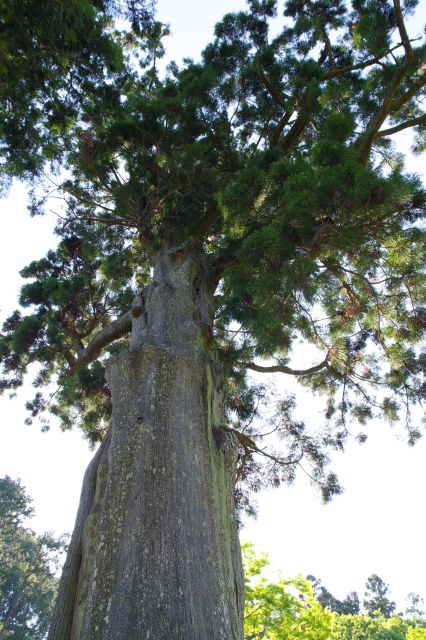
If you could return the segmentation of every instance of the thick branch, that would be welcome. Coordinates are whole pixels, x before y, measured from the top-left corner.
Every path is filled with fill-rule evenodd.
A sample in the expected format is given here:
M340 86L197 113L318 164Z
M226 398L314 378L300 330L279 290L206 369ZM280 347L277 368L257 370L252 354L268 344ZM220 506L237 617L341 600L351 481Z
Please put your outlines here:
M289 122L292 114L292 110L288 110L279 121L276 126L271 137L271 146L275 146L278 145L279 140L283 131L285 127Z
M382 105L378 111L371 119L364 134L358 140L356 145L360 150L360 159L362 163L366 163L369 157L373 142L387 116L395 109L401 106L401 98L395 102L394 98L404 76L414 60L414 53L409 39L406 30L400 6L400 0L394 0L394 8L398 29L401 37L405 52L405 58L402 64L396 68L392 79ZM407 91L406 95L411 93Z
M407 54L407 48L404 62L399 66L396 69L381 107L369 121L366 131L358 139L355 146L360 150L360 160L364 165L368 160L374 140L387 117L392 111L400 106L400 100L395 101L394 97L400 85L405 74L413 61L414 55L411 46Z
M61 324L64 334L69 337L73 346L77 353L84 350L84 345L81 339L79 334L73 329L68 326L64 320Z
M72 353L68 350L64 350L60 352L62 353L62 354L69 366L72 370L75 368L76 364L76 360Z
M321 370L327 366L328 362L327 357L324 361L307 369L293 369L284 365L280 365L264 366L258 365L252 362L244 363L246 362L237 363L237 366L241 368L246 368L257 372L264 373L271 373L280 372L289 375L300 376L309 375L317 372Z
M271 96L279 106L281 106L285 110L287 109L287 105L278 92L265 73L261 63L259 57L257 57L257 68L259 76L262 82L267 89Z
M391 111L392 107L392 100L403 77L407 68L407 64L403 64L396 70L389 88L381 107L374 115L371 119L364 134L357 141L356 146L361 149L360 158L361 163L365 164L368 160L373 142L382 125Z
M93 361L100 353L104 347L116 340L124 336L130 332L132 325L132 315L130 311L105 327L94 336L83 350L79 352L76 364L86 364Z
M279 93L265 73L259 58L257 58L257 66L259 77L275 102L284 109L284 114L279 121L272 135L271 142L272 146L276 146L280 138L282 132L289 121L293 112L293 109L289 108Z
M420 76L416 81L412 81L410 89L408 90L397 99L392 100L392 112L402 107L412 98L416 95L419 90L423 88L426 84L426 73L424 70Z
M425 123L426 123L426 114L422 114L424 115L409 120L393 127L380 131L376 134L375 139L391 135L398 132L411 127Z
M291 150L291 149L300 137L309 123L318 98L319 88L318 82L313 81L311 80L308 84L300 102L300 106L299 113L293 125L284 138L280 146L282 151L286 153ZM318 59L318 65L321 67L325 60L327 55L327 48L325 47L321 52Z
M225 270L230 267L238 265L239 261L236 256L238 247L234 246L225 251L221 254L214 255L210 254L208 258L208 261L210 277L215 281L219 282L219 281Z
M318 93L318 87L310 85L307 89L301 101L299 113L293 125L283 139L280 145L281 150L285 153L291 150L291 149L300 137L307 126L309 124L316 101Z
M397 25L406 54L406 58L408 62L412 62L414 57L413 51L411 45L406 29L402 13L400 4L400 0L393 0L394 8Z

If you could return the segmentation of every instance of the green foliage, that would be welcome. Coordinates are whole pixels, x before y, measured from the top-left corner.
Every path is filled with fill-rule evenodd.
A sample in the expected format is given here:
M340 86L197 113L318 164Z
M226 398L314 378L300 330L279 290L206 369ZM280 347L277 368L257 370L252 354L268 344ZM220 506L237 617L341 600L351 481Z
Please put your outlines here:
M386 618L390 618L396 607L395 602L391 601L387 596L389 588L380 577L373 573L368 579L366 585L366 590L364 602L365 610L372 616L380 615Z
M339 600L328 591L321 583L321 581L313 576L310 575L306 577L311 581L315 598L320 603L322 607L334 612L341 614L360 614L360 603L358 594L354 592L349 593L343 600Z
M425 628L415 627L411 627L407 630L406 639L407 640L424 640L426 637L426 630Z
M350 434L347 422L360 424L359 441L365 441L367 421L377 416L393 421L404 411L410 444L421 434L417 416L425 395L425 356L420 347L425 328L425 191L418 177L409 174L392 143L392 134L412 127L420 151L426 122L419 97L426 83L424 42L409 38L404 19L417 5L383 0L355 0L351 3L298 0L286 2L284 16L277 16L277 1L249 1L247 10L226 15L216 27L214 41L204 49L200 63L171 64L162 76L157 67L168 28L155 20L152 3L74 0L68 3L0 2L2 83L0 105L4 117L0 129L5 183L13 176L30 177L35 188L29 211L41 214L51 194L63 199L57 250L23 270L22 310L7 318L0 340L1 389L15 391L33 362L41 366L35 380L39 395L28 405L32 415L53 411L67 428L81 415L80 423L93 441L102 435L110 409L101 353L99 366L80 357L93 338L129 308L132 295L148 282L154 251L170 243L209 265L219 285L213 330L226 373L230 415L237 429L250 422L250 436L259 442L264 438L256 410L264 394L243 372L257 358L273 359L278 371L296 375L303 385L326 398L325 420L314 434L291 415L291 399L276 400L276 418L284 448L277 456L283 469L278 474L241 449L246 469L240 474L253 489L262 486L262 471L270 472L271 484L293 480L301 455L309 462L309 471L327 498L341 490L334 475L326 472L328 447L343 449ZM304 370L289 365L300 340L312 349L314 366ZM60 386L51 401L41 393L51 381ZM271 36L271 20L276 16L281 24Z
M331 637L334 640L363 640L366 638L373 640L405 640L411 637L412 628L402 619L398 616L394 616L387 618L380 616L373 618L367 615L342 615L336 617L334 622L333 633ZM415 631L422 633L425 629L419 628Z
M49 533L39 536L25 526L23 520L31 516L33 511L30 505L31 501L20 483L6 476L0 479L0 636L9 640L42 640L46 636L57 587L57 579L54 574L57 569L59 554L64 551L64 539L54 539Z
M251 545L244 545L243 550L245 565L246 590L245 635L247 639L263 638L270 640L276 640L289 638L313 640L329 640L333 616L314 599L311 582L299 576L292 579L281 579L277 582L269 582L260 574L268 564L266 556L256 556Z
M380 606L368 614L360 613L358 595L352 591L342 602L337 599L321 585L320 581L309 575L308 580L300 577L270 581L261 574L269 565L266 554L256 554L252 545L246 544L243 548L246 584L245 640L269 640L294 638L320 640L415 640L424 638L426 633L426 623L424 618L404 618L400 615L392 615L392 604L387 599L385 607L383 591L387 592L387 587L379 577L374 575L367 580L367 587L372 592L381 594ZM366 606L368 611L372 601L371 597Z
M0 132L3 182L6 187L7 175L26 176L39 173L45 161L56 162L64 157L69 133L77 119L81 117L88 100L92 102L98 94L105 100L111 100L115 93L102 83L108 76L116 82L122 82L125 77L125 54L121 35L113 26L113 18L129 19L136 33L152 34L153 26L153 2L135 1L71 0L65 3L48 0L41 2L34 0L2 0L0 4L1 26L0 68L2 80L0 95Z
M89 229L76 225L71 234L69 227L56 251L49 251L44 259L32 263L21 272L21 276L30 282L21 288L20 302L27 315L16 312L5 321L0 339L0 352L3 363L3 377L0 383L3 389L13 391L21 385L28 367L35 362L40 365L35 381L37 392L33 400L26 403L30 413L28 423L37 416L42 418L43 428L48 428L47 411L59 417L64 429L79 424L91 442L99 440L105 431L110 412L110 394L104 379L104 368L101 362L76 366L75 353L84 348L84 339L96 328L107 326L114 315L119 315L129 308L133 297L131 279L135 276L143 280L143 271L134 259L139 246L127 244L126 237L117 238L107 230L96 227ZM45 397L39 389L52 381L60 385L53 398Z

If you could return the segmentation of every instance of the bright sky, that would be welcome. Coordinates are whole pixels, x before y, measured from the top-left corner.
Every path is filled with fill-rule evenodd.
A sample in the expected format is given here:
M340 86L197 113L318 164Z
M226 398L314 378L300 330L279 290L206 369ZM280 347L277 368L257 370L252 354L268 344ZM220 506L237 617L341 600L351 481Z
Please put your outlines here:
M387 427L373 422L367 444L351 448L346 454L335 457L333 465L347 491L327 506L322 505L318 495L304 478L294 486L258 494L259 515L257 521L248 522L241 538L254 542L257 547L269 553L274 566L286 575L311 573L320 579L335 596L342 597L350 590L356 590L363 596L365 580L373 571L391 584L393 596L403 609L405 595L411 591L419 592L426 600L424 538L426 523L424 504L426 441L410 449ZM61 433L56 425L44 435L36 425L29 427L24 425L25 414L24 403L34 390L21 391L15 400L0 398L0 474L20 478L34 500L37 515L32 524L38 530L71 531L76 513L82 476L92 454L78 432ZM0 271L2 275L0 309L2 320L15 308L20 284L17 271L34 259L39 258L57 243L51 234L54 222L53 217L31 219L26 211L25 192L21 185L15 185L9 200L0 202ZM197 0L158 0L159 17L171 24L172 34L166 43L170 58L195 57L211 37L214 23L226 12L244 8L244 0ZM312 423L320 420L308 395L299 397L307 418ZM414 35L422 31L425 20L419 16L413 25ZM276 383L287 389L292 382L283 376ZM414 159L413 170L422 171L421 159Z

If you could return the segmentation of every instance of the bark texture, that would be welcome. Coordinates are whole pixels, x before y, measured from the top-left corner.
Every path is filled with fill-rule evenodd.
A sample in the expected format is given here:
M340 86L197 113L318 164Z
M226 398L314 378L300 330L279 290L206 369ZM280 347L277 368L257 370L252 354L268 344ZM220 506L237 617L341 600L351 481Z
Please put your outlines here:
M76 528L79 532L80 558L77 582L73 568L73 588L65 587L70 581L65 571L60 593L67 593L67 608L61 595L48 640L240 640L243 636L243 582L239 544L234 517L234 489L236 458L235 436L223 429L223 383L212 345L213 288L201 263L176 251L160 251L155 258L153 280L135 304L131 348L112 359L108 367L108 382L112 391L113 409L110 446L103 448L108 454L98 456L95 482L91 481L90 506L88 510L86 491ZM57 620L64 613L69 619L59 632Z

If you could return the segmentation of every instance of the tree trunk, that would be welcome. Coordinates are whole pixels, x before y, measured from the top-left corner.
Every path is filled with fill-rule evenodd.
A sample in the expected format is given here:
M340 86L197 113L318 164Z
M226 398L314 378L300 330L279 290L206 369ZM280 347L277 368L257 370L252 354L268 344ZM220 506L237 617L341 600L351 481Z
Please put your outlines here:
M243 584L240 552L234 516L234 493L236 450L234 436L223 429L223 382L212 344L213 290L201 261L164 249L155 256L153 280L135 304L131 347L110 360L106 371L113 404L110 444L106 441L86 475L77 522L60 587L56 610L48 638L52 640L239 640L243 637Z

